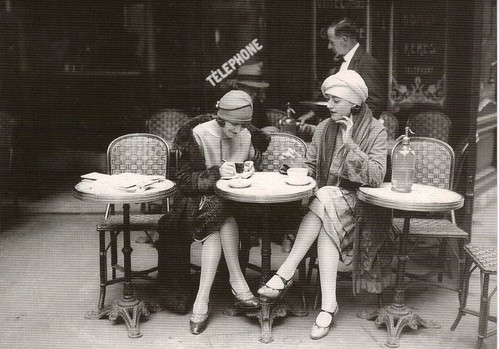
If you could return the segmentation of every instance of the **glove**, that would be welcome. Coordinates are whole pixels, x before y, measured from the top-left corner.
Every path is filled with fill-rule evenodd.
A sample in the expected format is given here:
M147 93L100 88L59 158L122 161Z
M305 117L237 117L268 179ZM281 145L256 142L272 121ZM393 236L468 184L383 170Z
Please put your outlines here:
M235 175L236 173L235 165L234 162L224 162L220 168L219 169L219 170L221 177L230 177Z

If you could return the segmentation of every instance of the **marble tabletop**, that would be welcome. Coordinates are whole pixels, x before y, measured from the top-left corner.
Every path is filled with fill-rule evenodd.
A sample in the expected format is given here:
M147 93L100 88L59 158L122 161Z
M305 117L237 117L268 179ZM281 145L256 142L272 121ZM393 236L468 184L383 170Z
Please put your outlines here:
M150 202L162 199L173 194L176 190L175 183L167 179L163 179L145 188L125 189L116 188L109 184L109 182L101 183L98 181L84 179L76 184L73 190L73 196L81 200L119 204L128 203L137 203Z
M252 203L280 203L298 201L312 196L315 192L317 186L316 182L312 177L308 177L308 184L302 185L294 185L288 184L288 176L275 172L256 172L248 179L242 181L248 181L249 186L245 188L235 188L231 187L231 180L219 180L216 184L215 192L220 196L227 199L239 202Z
M385 181L379 188L365 187L360 187L357 192L358 198L365 202L388 208L410 211L427 212L438 212L454 210L461 208L464 204L464 198L460 194L447 189L443 189L428 185L417 184L413 184L412 191L408 193L402 193L391 190L391 183Z

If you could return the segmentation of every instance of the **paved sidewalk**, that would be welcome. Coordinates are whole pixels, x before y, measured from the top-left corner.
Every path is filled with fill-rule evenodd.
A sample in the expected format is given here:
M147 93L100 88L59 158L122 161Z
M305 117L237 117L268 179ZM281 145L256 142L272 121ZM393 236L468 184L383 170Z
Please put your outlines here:
M317 312L311 309L314 293L313 285L308 290L309 315L304 317L290 317L275 320L273 331L275 341L265 345L258 341L259 325L254 318L230 317L222 313L232 303L232 297L226 283L217 280L210 304L210 323L205 332L198 336L189 334L189 315L179 316L164 311L142 318L140 328L144 335L137 339L129 339L123 321L95 320L84 320L85 313L97 306L98 292L98 243L95 227L104 208L71 198L70 187L53 195L21 202L27 215L14 226L0 232L0 323L2 330L0 334L0 348L100 348L278 348L384 348L387 333L384 327L377 327L373 321L359 319L356 314L363 310L374 310L377 306L377 296L368 294L352 297L350 282L340 283L338 287L338 298L340 309L336 322L328 336L318 341L310 340L309 333ZM441 329L406 329L401 335L400 348L422 349L431 348L468 349L474 346L478 324L477 318L468 315L464 317L455 332L449 329L456 316L458 304L456 293L445 289L430 287L410 288L406 294L406 304L414 308L425 319L439 321ZM493 188L476 200L473 235L473 242L485 246L497 246L497 197ZM153 266L155 262L155 251L149 244L133 244L133 262L135 266ZM139 298L149 302L155 302L155 289L146 281L138 281L135 287ZM479 273L472 276L469 300L469 305L479 308ZM278 245L273 245L273 267L277 268L286 256ZM119 296L123 286L119 284L108 287L107 304ZM484 349L496 348L497 336L485 340ZM258 274L250 272L248 278L255 291L258 284ZM199 245L193 244L193 261L199 260ZM256 262L259 257L259 248L252 248L251 259ZM491 314L497 315L497 294L491 306ZM293 304L296 295L291 291L286 300ZM384 301L389 304L391 295L386 295ZM133 240L143 233L133 233ZM492 282L495 287L497 282L495 276Z

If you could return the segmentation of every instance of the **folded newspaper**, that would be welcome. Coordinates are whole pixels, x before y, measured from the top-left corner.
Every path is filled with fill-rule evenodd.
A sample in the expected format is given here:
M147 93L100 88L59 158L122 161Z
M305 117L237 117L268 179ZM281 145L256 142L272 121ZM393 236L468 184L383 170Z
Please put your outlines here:
M96 172L93 172L80 176L84 179L90 180L94 180L96 185L101 186L107 186L114 189L119 189L129 191L140 189L144 189L152 185L161 181L165 180L165 176L155 175L146 175L131 173L124 173L112 175L109 175Z

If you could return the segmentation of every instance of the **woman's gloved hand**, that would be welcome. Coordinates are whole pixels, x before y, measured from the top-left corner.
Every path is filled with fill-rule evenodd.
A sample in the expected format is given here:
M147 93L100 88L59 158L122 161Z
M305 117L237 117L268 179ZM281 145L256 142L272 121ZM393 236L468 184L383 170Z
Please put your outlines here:
M290 167L302 167L305 161L305 159L297 152L292 148L288 148L288 150L284 152L279 156L279 160L289 168Z
M287 175L287 171L290 167L290 166L284 163L282 163L279 167L278 169L279 173L284 174L282 175Z
M245 179L250 177L254 174L255 170L253 161L245 161L244 164L244 169L242 175L241 173L241 178L245 178Z

